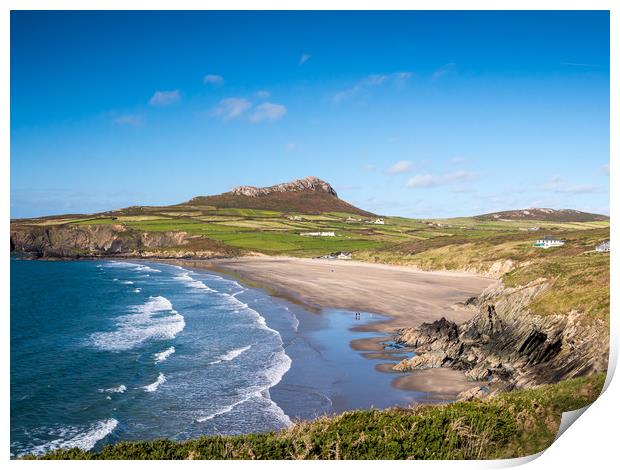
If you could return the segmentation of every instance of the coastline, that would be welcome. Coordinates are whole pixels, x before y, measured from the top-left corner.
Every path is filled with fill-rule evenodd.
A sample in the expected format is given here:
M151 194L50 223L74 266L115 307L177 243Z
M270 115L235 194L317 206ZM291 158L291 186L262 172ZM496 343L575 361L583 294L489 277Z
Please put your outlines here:
M464 373L452 370L434 369L404 373L397 373L389 369L411 351L389 350L384 344L393 341L397 328L418 326L422 323L437 320L443 316L458 323L466 321L475 313L462 304L470 297L478 296L483 290L496 282L492 279L461 272L429 272L400 266L380 265L359 262L278 257L241 257L230 259L206 260L156 260L162 263L215 272L234 279L250 288L259 289L316 315L329 316L335 310L362 312L362 323L350 327L351 332L371 334L348 340L348 347L370 362L382 360L382 364L368 365L380 373L392 376L391 388L419 393L415 401L433 402L454 400L459 393L482 384L465 379ZM378 313L380 320L368 319Z

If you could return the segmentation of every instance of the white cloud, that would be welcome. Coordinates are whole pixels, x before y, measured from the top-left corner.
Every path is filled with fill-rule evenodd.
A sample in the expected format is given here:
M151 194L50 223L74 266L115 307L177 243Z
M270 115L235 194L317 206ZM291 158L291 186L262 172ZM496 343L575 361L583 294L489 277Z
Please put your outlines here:
M149 101L149 104L154 106L159 105L163 106L171 104L176 102L180 100L180 94L179 90L174 90L170 91L156 91Z
M455 69L457 64L453 63L447 63L433 72L432 77L431 75L432 80L436 80L448 74L452 73Z
M230 97L232 98L227 98L220 101L218 107L213 112L214 115L221 117L225 121L231 120L242 116L246 111L252 107L252 103L246 99L242 98Z
M383 85L390 82L398 86L402 86L407 80L414 75L410 72L397 72L390 74L376 74L365 77L349 88L336 93L332 98L333 103L339 103L353 97L359 93L367 91L372 88Z
M260 90L256 92L256 97L260 98L261 99L266 99L270 97L271 95L272 94L268 91L266 90Z
M406 173L413 169L413 162L409 161L399 161L390 166L385 172L391 175Z
M255 107L253 112L250 117L251 121L256 123L266 121L273 121L277 120L281 118L286 114L287 110L284 105L267 102L262 104Z
M567 184L563 178L559 176L553 176L545 183L541 187L542 190L545 191L557 193L582 194L592 193L596 192L598 188L596 186L589 184L579 184L573 185Z
M221 75L213 74L206 74L203 79L203 83L208 84L218 85L222 85L224 83L224 79Z
M426 174L422 175L416 175L407 181L407 186L411 188L426 187L432 187L440 185L440 178L431 174Z
M125 115L120 115L114 118L113 122L120 125L126 125L134 127L139 127L143 122L143 118L141 115L129 114L123 114Z
M460 170L455 172L441 175L426 174L416 175L407 181L407 186L411 188L424 188L441 186L459 182L472 181L478 179L479 175L477 173Z
M307 53L303 53L300 58L299 63L299 65L303 65L305 63L311 58L311 54Z

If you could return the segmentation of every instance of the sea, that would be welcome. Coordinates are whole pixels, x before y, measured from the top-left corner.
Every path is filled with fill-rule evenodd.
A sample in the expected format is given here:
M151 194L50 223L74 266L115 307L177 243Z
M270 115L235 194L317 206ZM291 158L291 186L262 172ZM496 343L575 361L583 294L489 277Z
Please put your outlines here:
M11 455L41 454L60 448L100 449L103 445L125 440L171 439L182 440L208 434L229 435L276 430L290 426L292 422L348 409L404 405L421 398L420 393L398 390L391 386L392 376L375 370L376 363L349 347L349 341L365 336L352 330L356 323L352 311L313 312L213 272L165 264L106 260L68 261L35 261L16 258L11 260L11 368L10 373ZM378 316L367 314L368 322L382 319Z

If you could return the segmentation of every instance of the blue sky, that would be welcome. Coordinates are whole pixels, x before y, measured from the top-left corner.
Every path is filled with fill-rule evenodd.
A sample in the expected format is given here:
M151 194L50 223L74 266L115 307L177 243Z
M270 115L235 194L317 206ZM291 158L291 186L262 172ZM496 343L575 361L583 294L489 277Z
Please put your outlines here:
M607 12L317 12L309 13L167 12L12 12L11 20L11 217L100 211L132 205L177 203L198 195L221 193L240 183L262 186L311 175L330 181L343 199L377 213L418 217L448 217L527 207L573 208L609 214L609 17Z

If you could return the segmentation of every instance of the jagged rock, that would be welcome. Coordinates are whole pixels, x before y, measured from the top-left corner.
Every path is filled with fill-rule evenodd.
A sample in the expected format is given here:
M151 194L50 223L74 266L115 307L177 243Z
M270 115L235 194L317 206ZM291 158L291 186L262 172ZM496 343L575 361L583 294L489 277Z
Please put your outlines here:
M305 178L268 187L260 188L252 186L238 186L232 189L231 193L235 195L242 195L252 197L256 197L273 193L281 192L316 191L322 191L337 197L337 194L333 187L328 183L314 176L310 176Z
M408 359L404 359L393 367L393 370L403 372L415 370L420 370L441 367L447 358L447 356L440 351L435 351L422 355L418 355Z
M538 279L522 287L507 288L499 283L489 288L477 299L478 311L471 320L459 326L444 319L412 329L400 329L397 339L407 346L413 347L418 355L414 364L403 362L402 368L437 363L437 358L442 358L441 365L465 370L471 380L499 380L507 387L522 387L553 382L607 369L607 358L608 344L604 325L580 323L578 311L562 315L534 315L528 310L528 306L536 296L548 289L549 285L545 279Z

